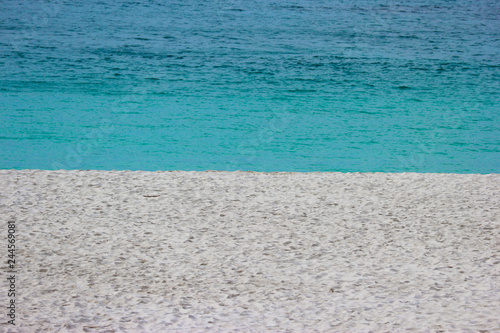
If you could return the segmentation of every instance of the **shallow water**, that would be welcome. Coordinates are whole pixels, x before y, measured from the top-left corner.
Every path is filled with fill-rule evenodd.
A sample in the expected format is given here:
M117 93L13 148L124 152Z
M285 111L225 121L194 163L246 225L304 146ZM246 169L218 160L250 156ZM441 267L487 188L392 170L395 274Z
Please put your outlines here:
M495 0L471 1L339 1L291 1L284 3L272 1L132 1L116 3L110 0L61 2L19 1L2 1L0 16L0 168L192 170L319 171L499 173L500 169L500 3Z

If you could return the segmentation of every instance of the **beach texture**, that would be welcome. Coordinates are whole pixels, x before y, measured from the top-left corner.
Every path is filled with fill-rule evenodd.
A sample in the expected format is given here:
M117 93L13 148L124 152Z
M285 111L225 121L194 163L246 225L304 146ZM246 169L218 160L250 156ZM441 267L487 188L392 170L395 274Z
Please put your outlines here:
M201 331L380 332L386 331L443 332L500 332L500 175L344 173L169 172L0 170L0 216L5 236L7 221L15 221L17 241L16 326L6 324L7 317L3 314L0 331L7 332L197 332ZM3 272L0 296L2 307L8 305L6 276ZM7 258L6 235L1 246ZM2 272L8 271L4 258Z

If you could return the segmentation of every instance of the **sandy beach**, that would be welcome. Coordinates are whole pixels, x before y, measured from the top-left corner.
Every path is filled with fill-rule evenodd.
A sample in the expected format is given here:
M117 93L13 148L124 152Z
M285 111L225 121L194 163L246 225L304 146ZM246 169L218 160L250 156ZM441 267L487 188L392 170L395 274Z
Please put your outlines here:
M234 332L370 332L500 332L500 175L348 173L165 172L0 170L0 216L2 228L2 277L0 302L3 307L0 332ZM16 225L16 325L7 324L6 309L8 305L7 222Z

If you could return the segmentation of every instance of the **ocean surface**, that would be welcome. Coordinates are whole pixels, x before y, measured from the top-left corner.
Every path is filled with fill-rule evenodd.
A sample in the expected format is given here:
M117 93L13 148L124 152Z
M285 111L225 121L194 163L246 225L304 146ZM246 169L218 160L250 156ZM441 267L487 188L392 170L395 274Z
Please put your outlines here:
M110 0L40 1L0 0L0 169L211 170L297 171L500 173L500 0L419 0L415 1L359 0L348 1L190 0L161 1L157 0L114 1Z

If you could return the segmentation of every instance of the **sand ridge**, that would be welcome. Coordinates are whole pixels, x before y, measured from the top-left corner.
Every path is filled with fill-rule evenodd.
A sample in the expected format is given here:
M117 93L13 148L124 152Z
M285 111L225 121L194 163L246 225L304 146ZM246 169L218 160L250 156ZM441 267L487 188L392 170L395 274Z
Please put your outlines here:
M173 172L0 170L0 217L4 226L9 219L17 222L19 239L18 324L14 330L2 321L0 330L16 332L47 331L129 331L133 332L186 331L318 331L323 332L366 331L500 331L500 200L500 175L343 173ZM6 294L1 291L0 302L7 303Z

